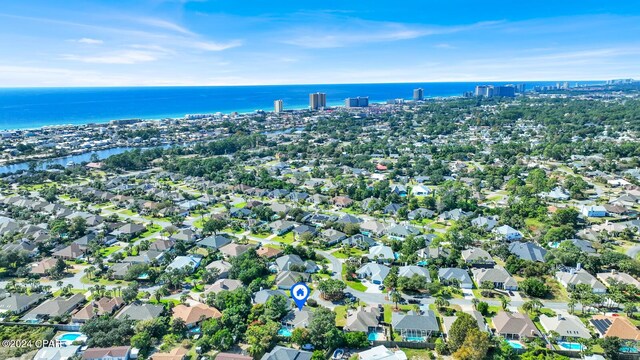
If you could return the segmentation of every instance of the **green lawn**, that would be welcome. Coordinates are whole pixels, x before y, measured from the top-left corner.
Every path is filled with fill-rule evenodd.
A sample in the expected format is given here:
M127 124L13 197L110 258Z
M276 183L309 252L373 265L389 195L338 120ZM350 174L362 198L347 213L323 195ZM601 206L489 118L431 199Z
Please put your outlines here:
M341 305L336 307L334 310L336 314L336 326L342 327L346 325L346 313L347 309L346 306Z
M122 210L118 211L118 213L129 216L135 216L138 214L128 209L124 209Z
M232 205L236 208L240 208L240 209L244 208L247 204L246 202L242 202L238 203L234 205Z
M258 233L256 234L250 234L251 236L263 239L265 239L272 235L272 233Z
M144 238L152 235L162 230L162 226L161 226L157 224L147 225L147 230L144 232L138 237L143 238Z
M357 291L359 291L363 292L367 290L366 286L365 286L359 281L347 281L346 278L346 267L343 266L342 271L342 279L346 282L347 286Z
M116 245L115 245L105 248L101 249L100 252L101 256L106 257L107 257L116 251L122 248L121 247Z
M346 259L350 257L360 257L367 253L366 252L362 250L356 248L352 248L354 249L351 249L349 254L345 253L346 252L342 249L331 254L337 258L342 259Z
M384 320L387 324L392 322L392 314L395 310L395 308L396 308L394 304L385 304L384 307ZM398 305L398 310L401 311L406 312L412 310L413 310L413 305Z
M283 236L277 236L272 239L274 241L280 242L286 244L290 244L294 242L295 241L293 232L289 232Z
M429 349L416 349L404 348L400 348L406 355L408 360L426 360L431 359L430 354L433 354L433 351Z

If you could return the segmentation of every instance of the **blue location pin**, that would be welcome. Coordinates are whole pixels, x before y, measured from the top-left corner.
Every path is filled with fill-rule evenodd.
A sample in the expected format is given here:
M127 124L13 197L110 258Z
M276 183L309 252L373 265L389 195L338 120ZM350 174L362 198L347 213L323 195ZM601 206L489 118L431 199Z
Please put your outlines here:
M290 289L291 296L294 301L299 309L302 310L310 293L308 286L304 282L300 282L293 285Z

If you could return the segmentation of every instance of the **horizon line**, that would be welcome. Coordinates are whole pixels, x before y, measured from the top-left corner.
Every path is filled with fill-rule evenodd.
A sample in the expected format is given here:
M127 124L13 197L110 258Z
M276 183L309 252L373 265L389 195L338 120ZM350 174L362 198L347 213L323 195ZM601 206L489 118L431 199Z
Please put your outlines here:
M64 89L87 88L159 88L192 87L259 87L292 86L313 86L342 85L376 85L399 84L427 84L450 83L516 83L539 82L605 82L610 80L627 79L636 79L632 77L617 77L609 79L572 79L568 80L564 79L546 80L479 80L457 81L422 81L400 82L359 82L315 83L294 83L272 84L225 84L193 85L182 84L172 85L98 85L76 86L53 85L49 86L10 86L4 87L0 86L1 90L10 89Z

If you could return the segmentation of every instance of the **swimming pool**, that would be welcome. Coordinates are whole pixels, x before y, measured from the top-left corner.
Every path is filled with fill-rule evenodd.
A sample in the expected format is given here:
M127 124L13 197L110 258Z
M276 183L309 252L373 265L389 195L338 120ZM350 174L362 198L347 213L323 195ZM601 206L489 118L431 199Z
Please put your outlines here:
M510 346L515 349L524 349L524 346L518 341L513 340L509 340L507 341Z
M411 342L422 342L426 341L425 337L413 336L409 336L411 337L405 337L405 340Z
M578 351L587 349L585 348L587 347L578 343L570 342L558 342L558 345L562 348L566 350Z
M283 327L278 330L278 335L281 336L287 337L291 337L292 334L290 329Z
M628 353L636 353L638 352L637 348L633 347L632 347L624 346L626 347L622 347L618 350L621 352Z
M83 342L87 340L86 336L79 332L69 332L61 335L57 337L57 341L58 340L65 343L66 344L71 344L76 341L81 341Z
M368 335L368 340L370 341L383 340L383 335L382 333L374 332L370 332Z

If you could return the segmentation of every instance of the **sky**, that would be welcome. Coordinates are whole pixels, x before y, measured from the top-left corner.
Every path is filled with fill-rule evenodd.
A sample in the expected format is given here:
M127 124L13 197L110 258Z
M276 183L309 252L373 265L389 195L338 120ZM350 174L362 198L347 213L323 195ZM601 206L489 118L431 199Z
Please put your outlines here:
M591 0L481 1L444 0L366 1L213 0L209 1L169 0L64 0L0 0L0 87L147 86L303 84L472 81L599 80L618 78L640 78L640 2Z

